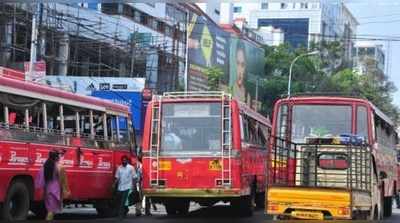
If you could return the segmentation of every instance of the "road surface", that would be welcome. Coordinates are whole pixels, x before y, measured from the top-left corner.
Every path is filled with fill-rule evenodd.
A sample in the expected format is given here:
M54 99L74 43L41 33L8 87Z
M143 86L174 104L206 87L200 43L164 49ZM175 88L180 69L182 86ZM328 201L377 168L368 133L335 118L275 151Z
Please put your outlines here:
M135 217L135 213L134 208L131 208L128 216L123 222L146 223L167 223L180 222L185 223L189 221L191 222L203 222L207 223L214 222L230 222L257 223L270 221L270 219L265 215L263 210L256 210L252 217L241 217L235 214L234 210L228 206L222 204L208 208L203 208L197 205L191 205L190 213L186 216L182 217L170 217L166 216L165 209L161 206L157 204L158 210L156 211L152 211L152 216L147 216ZM75 222L81 220L85 220L85 222L93 222L97 223L102 222L109 222L115 219L106 219L97 217L95 209L88 207L84 208L65 208L62 214L57 215L55 219L58 220ZM385 222L400 222L400 209L396 209L394 208L392 217L388 218ZM39 220L32 216L29 218L33 221Z

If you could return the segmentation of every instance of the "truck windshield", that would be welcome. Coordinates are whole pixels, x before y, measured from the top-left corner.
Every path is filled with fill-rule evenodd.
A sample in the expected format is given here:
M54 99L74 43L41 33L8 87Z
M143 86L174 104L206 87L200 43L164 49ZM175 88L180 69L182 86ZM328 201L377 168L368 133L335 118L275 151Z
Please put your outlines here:
M161 144L160 149L162 153L210 153L214 153L219 151L221 147L221 130L222 126L221 109L221 103L204 103L200 102L198 103L165 103L162 108Z
M292 141L296 143L305 143L305 139L308 137L330 137L337 136L341 134L351 133L351 126L352 110L351 106L325 105L293 105L292 122Z

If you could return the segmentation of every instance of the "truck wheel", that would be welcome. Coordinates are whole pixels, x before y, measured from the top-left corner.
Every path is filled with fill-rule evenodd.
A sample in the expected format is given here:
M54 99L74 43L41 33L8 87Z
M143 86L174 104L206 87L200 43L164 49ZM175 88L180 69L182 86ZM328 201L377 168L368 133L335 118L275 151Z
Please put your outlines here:
M102 201L97 201L94 205L95 208L99 217L107 218L108 217L114 217L118 215L118 206L115 201L111 200L106 200Z
M47 212L44 202L33 202L31 206L31 210L34 214L34 215L40 219L44 219L46 217L47 213Z
M383 212L384 217L390 217L392 214L392 204L393 206L392 202L393 198L391 197L384 197Z
M13 182L7 192L5 200L2 206L2 214L3 219L8 221L17 220L25 220L28 214L30 206L30 198L29 191L26 185L23 181L18 180Z
M188 214L190 206L190 202L191 201L182 199L183 200L177 199L171 200L164 202L164 203L166 210L166 211L169 216L184 215Z

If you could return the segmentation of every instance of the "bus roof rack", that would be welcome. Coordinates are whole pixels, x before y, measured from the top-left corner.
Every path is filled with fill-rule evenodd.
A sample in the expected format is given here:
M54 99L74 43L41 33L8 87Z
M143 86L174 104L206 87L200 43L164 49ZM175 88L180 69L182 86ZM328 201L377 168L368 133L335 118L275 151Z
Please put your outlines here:
M231 98L231 95L226 93L222 91L183 91L181 92L165 92L162 96L163 100L165 98L173 99L182 98L219 98L224 97Z
M364 99L366 98L359 93L355 92L351 93L333 92L303 92L301 93L295 93L290 97L295 97L318 96L334 96L343 97L356 98L360 98ZM282 93L281 98L283 98L287 97L287 94L283 94Z

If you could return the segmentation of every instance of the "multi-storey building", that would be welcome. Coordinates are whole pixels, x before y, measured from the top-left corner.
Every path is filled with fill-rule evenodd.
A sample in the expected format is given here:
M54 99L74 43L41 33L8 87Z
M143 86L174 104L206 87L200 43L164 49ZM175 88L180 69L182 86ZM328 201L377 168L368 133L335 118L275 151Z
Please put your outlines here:
M148 87L160 92L180 89L180 79L184 74L186 49L186 31L187 11L181 4L159 3L133 3L129 4L107 3L98 4L94 3L71 4L51 3L44 2L38 7L34 4L24 4L0 3L0 28L3 32L0 32L0 65L24 70L24 62L29 61L32 26L32 19L35 15L37 23L38 39L36 46L38 60L45 61L47 75L76 76L127 77L146 77Z
M241 19L247 20L250 27L255 28L270 26L283 30L285 42L297 47L302 45L307 47L310 42L324 40L328 40L344 38L348 39L355 34L358 23L344 4L339 0L295 0L291 1L277 0L261 0L256 2L244 3L234 3L233 8L233 16L234 20ZM348 55L350 55L351 49L351 44L346 44Z
M377 69L381 74L385 74L386 60L385 51L383 45L372 41L357 41L354 48L353 53L354 63L354 68L358 73L362 75L368 73L368 69Z

